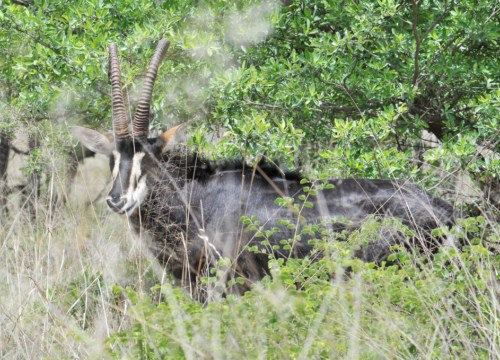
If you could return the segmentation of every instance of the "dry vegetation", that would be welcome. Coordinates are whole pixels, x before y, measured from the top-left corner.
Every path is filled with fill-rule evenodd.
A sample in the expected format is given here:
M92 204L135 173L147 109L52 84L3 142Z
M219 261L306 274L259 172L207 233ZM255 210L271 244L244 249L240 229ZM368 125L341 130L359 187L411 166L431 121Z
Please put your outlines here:
M401 251L397 256L404 266L377 268L350 258L352 242L332 242L321 245L331 255L318 263L291 260L287 264L273 263L273 278L266 279L243 297L230 297L202 306L171 284L170 278L149 255L144 242L134 238L125 219L108 211L100 195L109 173L105 159L86 159L68 193L68 202L53 210L47 204L53 194L63 192L65 182L56 183L41 195L34 219L22 208L3 217L0 230L1 287L0 292L0 355L5 358L93 358L112 357L141 358L184 357L189 358L294 357L401 358L493 358L499 356L498 303L498 257L485 248L483 240L498 241L499 229L493 224L470 223L471 236L483 236L477 244L461 254L452 249L443 250L430 262ZM20 197L10 196L8 209L15 209ZM357 237L370 236L369 225ZM343 273L346 265L353 269L349 275ZM63 180L63 172L50 177Z

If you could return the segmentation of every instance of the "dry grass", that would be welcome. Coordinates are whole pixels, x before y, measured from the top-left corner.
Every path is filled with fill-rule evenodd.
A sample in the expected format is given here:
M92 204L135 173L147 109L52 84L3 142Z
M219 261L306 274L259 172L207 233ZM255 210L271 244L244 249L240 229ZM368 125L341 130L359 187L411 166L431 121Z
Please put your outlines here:
M19 194L9 195L7 209L0 224L0 261L3 265L0 270L0 358L78 358L100 353L106 337L112 332L121 328L125 320L123 309L117 310L107 297L111 292L108 287L114 284L140 286L145 272L140 244L134 241L125 219L112 215L103 205L99 195L107 185L108 169L107 161L99 159L88 159L86 166L81 168L67 197L67 203L53 210L41 203L55 202L55 194L64 194L66 185L61 173L55 173L47 191L42 194L40 203L35 204L36 212L33 218L25 209L27 205ZM89 203L97 199L96 207Z
M43 205L55 200L55 194L66 193L64 171L55 170L37 205L34 219L24 210L22 199L16 195L9 197L9 214L2 218L0 230L0 350L0 358L101 358L110 356L110 348L117 357L135 358L139 357L234 358L248 357L279 358L291 356L303 359L318 357L373 358L449 358L466 356L470 358L494 358L500 356L498 321L499 317L497 259L487 253L470 263L456 258L456 272L448 276L439 274L439 267L420 267L412 263L399 271L364 268L348 279L338 273L331 281L307 280L302 291L296 291L294 281L305 269L292 264L276 269L273 279L267 279L244 297L224 299L204 307L191 301L169 285L161 268L149 257L144 243L134 238L125 219L109 212L100 194L107 185L109 173L106 159L87 159L67 194L68 202L55 210ZM339 271L326 261L314 268L318 273ZM149 288L156 283L167 283L161 288L162 304ZM127 286L137 292L131 293L121 290Z

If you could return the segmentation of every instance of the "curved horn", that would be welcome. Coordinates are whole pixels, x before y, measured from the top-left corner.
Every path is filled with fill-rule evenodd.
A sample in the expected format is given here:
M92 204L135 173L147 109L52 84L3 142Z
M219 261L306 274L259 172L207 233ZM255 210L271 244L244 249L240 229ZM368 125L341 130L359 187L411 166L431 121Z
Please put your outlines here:
M150 104L152 97L153 88L159 66L170 44L169 39L162 39L158 44L146 75L142 90L133 121L133 137L148 138L149 120Z
M113 132L116 139L123 139L129 137L128 121L126 112L124 99L121 87L121 77L118 56L117 44L113 43L109 47L109 76L112 87L112 103L113 125Z

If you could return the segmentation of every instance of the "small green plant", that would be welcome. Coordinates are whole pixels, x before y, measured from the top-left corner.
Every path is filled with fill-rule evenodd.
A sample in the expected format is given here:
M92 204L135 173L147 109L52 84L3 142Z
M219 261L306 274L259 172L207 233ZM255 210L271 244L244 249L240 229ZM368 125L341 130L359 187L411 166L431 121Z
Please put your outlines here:
M35 148L31 150L27 159L27 165L22 169L25 176L28 177L32 174L39 174L42 172L44 163L43 153L41 149L39 148Z

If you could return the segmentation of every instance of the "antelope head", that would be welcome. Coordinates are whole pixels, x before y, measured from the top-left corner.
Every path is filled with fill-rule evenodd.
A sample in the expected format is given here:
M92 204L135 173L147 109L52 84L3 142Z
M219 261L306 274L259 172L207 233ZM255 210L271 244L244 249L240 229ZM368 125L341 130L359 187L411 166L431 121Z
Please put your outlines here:
M129 122L121 85L121 81L117 47L114 43L109 46L109 73L112 89L112 104L113 130L112 134L103 134L91 129L75 126L70 128L71 132L78 138L83 145L95 152L109 156L113 180L113 184L107 198L107 203L111 209L118 213L130 215L141 205L147 195L147 185L146 181L149 170L155 167L164 149L179 127L173 128L154 138L148 138L150 105L153 88L159 66L170 44L168 39L164 39L159 42L148 69L132 123L131 129L129 129Z

